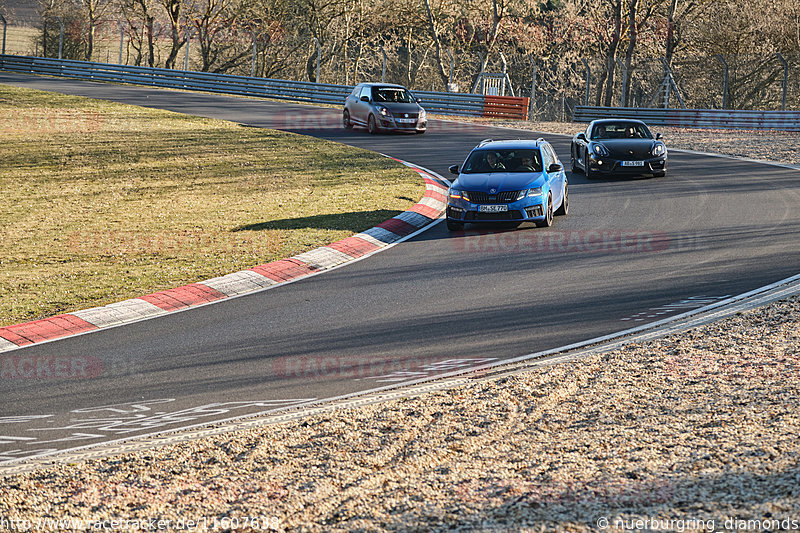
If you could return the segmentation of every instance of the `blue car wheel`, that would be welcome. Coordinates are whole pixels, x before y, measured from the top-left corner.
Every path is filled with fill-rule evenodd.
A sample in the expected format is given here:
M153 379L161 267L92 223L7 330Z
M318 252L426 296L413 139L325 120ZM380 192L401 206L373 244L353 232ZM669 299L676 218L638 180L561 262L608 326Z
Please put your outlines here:
M544 220L535 223L537 227L548 227L552 226L553 220L553 214L552 195L548 195L547 206Z
M446 221L447 229L450 231L458 231L463 230L464 227L464 223L458 222L448 219Z

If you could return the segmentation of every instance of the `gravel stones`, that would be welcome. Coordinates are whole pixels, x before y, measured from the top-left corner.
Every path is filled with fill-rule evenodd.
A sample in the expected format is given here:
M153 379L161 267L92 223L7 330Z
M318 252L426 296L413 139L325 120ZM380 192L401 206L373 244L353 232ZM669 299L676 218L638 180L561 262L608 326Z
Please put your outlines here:
M19 529L60 531L88 529L98 521L115 519L147 529L160 519L171 529L332 531L481 531L712 530L754 527L771 530L800 523L800 298L794 297L689 331L570 362L406 399L319 415L302 420L135 453L3 478L0 494L0 529ZM82 521L46 525L42 519ZM704 150L693 136L691 149ZM761 152L750 156L776 158Z

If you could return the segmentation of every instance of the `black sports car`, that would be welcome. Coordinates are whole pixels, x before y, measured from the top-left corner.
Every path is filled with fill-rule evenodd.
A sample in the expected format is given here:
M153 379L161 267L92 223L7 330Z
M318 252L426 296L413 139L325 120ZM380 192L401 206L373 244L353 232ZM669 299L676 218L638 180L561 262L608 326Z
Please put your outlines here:
M660 133L653 135L644 122L631 119L603 119L591 122L585 131L577 134L573 137L571 145L571 164L573 172L581 171L590 179L603 175L622 174L634 175L649 174L655 177L665 177L667 165L667 150Z

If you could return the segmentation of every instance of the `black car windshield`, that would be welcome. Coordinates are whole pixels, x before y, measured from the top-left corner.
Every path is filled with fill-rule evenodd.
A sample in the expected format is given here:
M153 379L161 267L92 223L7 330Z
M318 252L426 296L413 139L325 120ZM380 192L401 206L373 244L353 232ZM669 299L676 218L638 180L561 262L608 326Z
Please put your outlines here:
M643 124L639 123L625 122L615 122L613 123L606 123L596 124L593 129L591 136L591 140L614 139L653 139L652 135L648 128Z
M460 172L468 174L475 173L512 172L542 172L541 156L538 149L488 149L486 150L476 150L471 153Z
M413 103L414 100L410 93L404 88L392 87L373 87L372 90L373 102L400 103Z

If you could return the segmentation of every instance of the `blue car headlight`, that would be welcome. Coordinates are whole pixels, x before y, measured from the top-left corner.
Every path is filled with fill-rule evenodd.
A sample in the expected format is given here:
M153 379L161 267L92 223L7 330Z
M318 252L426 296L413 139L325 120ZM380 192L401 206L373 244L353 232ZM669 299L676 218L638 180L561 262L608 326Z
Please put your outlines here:
M456 199L462 199L469 202L468 192L452 188L450 188L448 194L449 198Z
M537 197L542 196L543 192L543 188L541 187L536 187L538 188L533 188L529 189L526 191L522 191L518 200L523 198L524 197Z
M652 150L652 155L657 157L664 154L665 152L665 147L664 145L659 143L654 146Z
M610 154L609 150L603 145L601 144L595 144L593 148L593 151L598 155L602 157L608 157Z

